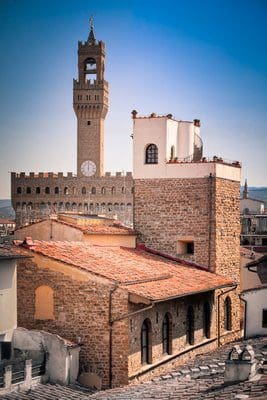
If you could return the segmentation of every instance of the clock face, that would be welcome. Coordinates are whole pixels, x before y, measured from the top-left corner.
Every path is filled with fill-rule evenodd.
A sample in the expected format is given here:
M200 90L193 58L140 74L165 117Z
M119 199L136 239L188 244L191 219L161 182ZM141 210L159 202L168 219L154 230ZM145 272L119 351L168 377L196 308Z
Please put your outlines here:
M85 160L81 165L81 171L83 175L87 177L92 176L95 174L96 170L96 166L94 162L89 160Z

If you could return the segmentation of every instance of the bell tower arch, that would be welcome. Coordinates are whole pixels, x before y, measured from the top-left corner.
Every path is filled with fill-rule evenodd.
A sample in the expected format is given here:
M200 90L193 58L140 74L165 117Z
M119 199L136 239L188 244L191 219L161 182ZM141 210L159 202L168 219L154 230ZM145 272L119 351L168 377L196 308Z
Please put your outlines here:
M73 81L73 105L77 118L77 177L86 177L93 176L98 177L103 175L104 171L104 122L108 109L108 83L104 80L105 58L105 44L101 41L96 41L94 33L92 20L90 17L90 30L88 38L86 42L78 42L78 79Z

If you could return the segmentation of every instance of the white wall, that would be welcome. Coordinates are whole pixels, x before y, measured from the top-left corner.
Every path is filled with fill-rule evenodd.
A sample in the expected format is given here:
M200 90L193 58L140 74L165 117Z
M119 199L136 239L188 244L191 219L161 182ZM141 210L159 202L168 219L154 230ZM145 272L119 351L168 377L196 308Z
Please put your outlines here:
M260 335L267 335L267 328L262 328L262 310L267 308L267 287L253 290L240 294L242 298L247 301L246 320L246 336L249 337Z
M0 336L4 335L4 341L11 341L12 337L13 329L15 329L17 325L17 288L16 265L16 260L0 260Z
M23 328L19 328L14 331L13 340L13 347L23 350L40 350L42 348L48 352L48 359L46 368L46 372L48 375L51 382L60 383L64 385L75 382L78 376L79 364L79 353L80 349L78 346L73 348L68 346L60 336L43 331L28 330Z

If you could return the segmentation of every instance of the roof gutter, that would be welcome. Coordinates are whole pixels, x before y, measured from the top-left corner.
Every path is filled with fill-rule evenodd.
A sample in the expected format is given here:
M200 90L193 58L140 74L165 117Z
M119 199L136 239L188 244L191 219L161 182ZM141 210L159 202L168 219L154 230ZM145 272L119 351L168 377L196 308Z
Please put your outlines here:
M229 283L231 284L222 285L207 289L200 290L192 292L186 293L179 295L172 296L167 298L153 300L154 303L159 303L163 301L173 300L174 299L189 296L201 293L212 291L228 287L232 287L233 285L233 283ZM237 287L237 284L235 284L234 283L235 287ZM225 293L227 293L226 291Z

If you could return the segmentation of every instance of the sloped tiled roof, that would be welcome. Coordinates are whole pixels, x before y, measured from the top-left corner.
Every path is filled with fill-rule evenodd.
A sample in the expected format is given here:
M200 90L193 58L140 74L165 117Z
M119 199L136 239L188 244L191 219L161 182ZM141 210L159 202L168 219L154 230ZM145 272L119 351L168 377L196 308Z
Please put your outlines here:
M53 221L54 223L58 223L81 231L85 234L92 235L92 234L115 235L136 235L136 232L131 228L127 227L123 225L118 222L113 222L107 225L101 224L100 225L96 224L92 224L80 225L73 223L56 219L45 218L25 226L20 227L16 230L21 230L30 226L41 223L45 221Z
M219 287L233 285L232 281L219 275L190 266L186 266L149 253L143 250L118 247L100 247L81 242L54 242L34 241L34 246L30 246L30 250L34 252L74 266L118 283L122 287L132 293L146 297L151 300L162 300L168 298L182 296L204 291L212 290Z

